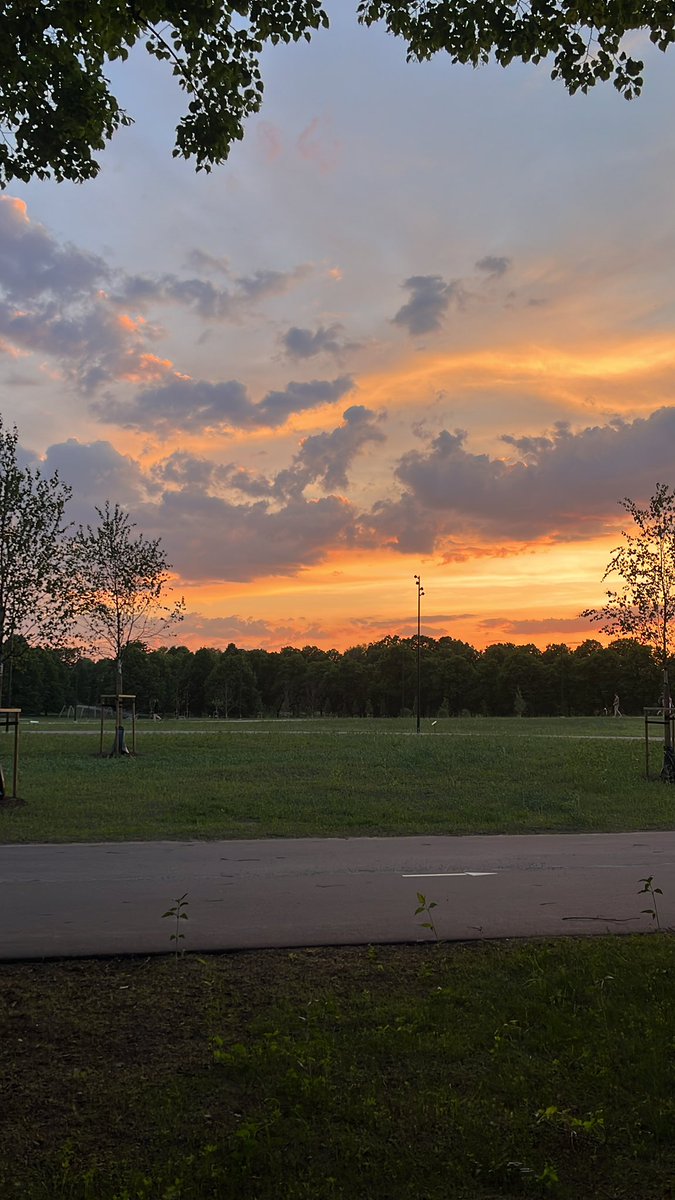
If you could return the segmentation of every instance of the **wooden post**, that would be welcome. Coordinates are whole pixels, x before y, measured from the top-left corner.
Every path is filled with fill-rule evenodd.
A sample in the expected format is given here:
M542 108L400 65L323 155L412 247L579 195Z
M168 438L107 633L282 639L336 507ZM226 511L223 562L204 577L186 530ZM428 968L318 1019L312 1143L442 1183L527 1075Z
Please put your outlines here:
M19 720L22 710L19 708L0 708L0 719L4 717L5 729L6 733L12 728L14 732L12 775L12 791L10 796L5 796L6 799L16 799L18 786L18 765L19 743Z

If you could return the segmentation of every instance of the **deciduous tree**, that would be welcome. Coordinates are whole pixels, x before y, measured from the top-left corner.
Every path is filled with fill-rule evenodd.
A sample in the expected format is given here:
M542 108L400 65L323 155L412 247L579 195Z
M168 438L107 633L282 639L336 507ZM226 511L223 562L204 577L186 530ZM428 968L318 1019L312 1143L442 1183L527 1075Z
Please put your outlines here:
M208 710L227 719L234 716L238 718L256 716L260 709L260 694L257 688L253 668L245 651L237 649L231 642L224 653L219 655L217 661L204 684L204 694Z
M663 671L663 698L664 714L668 712L671 704L668 671L668 660L673 651L675 634L675 490L662 483L657 483L655 492L645 508L627 497L620 502L633 521L634 532L622 532L623 543L613 550L603 577L616 576L621 580L620 588L606 591L606 603L601 607L584 610L582 615L597 623L604 632L633 638L652 649ZM669 721L665 718L666 768L672 752Z
M0 415L0 704L2 703L5 666L11 659L16 639L21 635L38 643L55 644L64 637L70 616L67 581L63 557L65 527L64 512L72 490L60 481L57 472L49 478L18 463L18 431L5 429Z
M504 67L516 60L535 63L553 55L552 77L562 80L570 92L588 91L596 82L612 79L616 88L628 99L638 95L642 86L643 61L632 58L622 44L625 35L634 30L647 30L652 42L664 52L675 39L675 9L672 3L648 3L643 0L606 0L601 5L594 0L359 0L359 19L368 26L381 20L390 32L406 40L409 59L426 60L441 50L449 54L452 61L476 66L493 58Z
M99 519L98 526L80 526L71 543L71 560L73 605L80 623L80 637L89 650L98 653L111 653L116 665L116 694L122 694L122 665L125 648L135 642L145 643L161 635L183 616L183 601L169 602L170 568L160 539L152 540L134 532L136 525L120 506L106 501L103 509L96 509Z

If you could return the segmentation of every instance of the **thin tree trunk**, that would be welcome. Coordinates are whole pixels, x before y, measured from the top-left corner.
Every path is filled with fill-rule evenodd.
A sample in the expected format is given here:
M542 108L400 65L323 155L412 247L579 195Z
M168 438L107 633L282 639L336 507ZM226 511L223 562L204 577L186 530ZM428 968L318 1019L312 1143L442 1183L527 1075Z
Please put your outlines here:
M675 756L673 750L672 728L671 721L671 701L668 672L667 667L663 668L663 698L664 742L664 757L661 775L661 780L666 783L675 784Z
M117 660L116 667L116 715L115 746L112 754L123 755L129 754L125 740L125 733L123 719L123 702L121 698L123 694L122 660L120 655Z

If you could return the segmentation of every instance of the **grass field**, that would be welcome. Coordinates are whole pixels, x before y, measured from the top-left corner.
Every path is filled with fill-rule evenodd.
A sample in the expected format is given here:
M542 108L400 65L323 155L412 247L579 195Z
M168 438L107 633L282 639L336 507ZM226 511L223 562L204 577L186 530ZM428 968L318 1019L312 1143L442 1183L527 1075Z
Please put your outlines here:
M431 1200L511 1200L552 1197L562 1200L667 1200L675 1191L675 942L670 932L643 936L523 943L444 944L244 953L223 956L0 964L0 1078L3 1082L0 1196L25 1200ZM397 722L167 723L139 728L137 757L119 760L98 757L98 729L54 722L22 727L19 791L23 804L0 808L0 842L144 838L601 830L672 827L672 788L645 779L641 720L441 721L420 738Z
M641 719L522 719L456 719L423 724L423 736L416 737L413 722L377 721L185 722L141 725L138 730L136 758L100 758L98 726L56 722L23 725L21 731L19 795L26 804L0 808L0 842L249 837L500 832L593 831L673 827L673 790L657 782L645 782L644 727ZM657 741L651 753L655 773L661 765ZM4 762L7 773L11 736L6 737ZM112 743L112 732L106 734L105 749Z
M554 1196L562 1200L666 1200L675 1184L675 1033L673 936L660 934L575 941L394 947L243 954L218 957L0 966L0 1076L3 1081L0 1192L6 1200L279 1200L491 1200Z

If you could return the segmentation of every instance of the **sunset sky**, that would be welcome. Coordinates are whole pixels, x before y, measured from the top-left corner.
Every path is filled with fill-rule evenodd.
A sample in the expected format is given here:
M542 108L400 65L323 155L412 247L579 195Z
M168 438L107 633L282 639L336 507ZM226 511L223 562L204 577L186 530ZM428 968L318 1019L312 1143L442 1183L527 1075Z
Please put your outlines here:
M609 84L572 99L544 65L470 70L440 58L427 65L406 65L403 43L355 24L355 3L332 0L332 28L300 46L275 48L264 55L265 103L227 163L207 176L171 156L174 126L184 104L168 69L141 52L111 72L117 95L137 121L103 152L101 176L91 184L16 184L0 195L0 409L6 424L17 424L25 457L73 485L72 521L92 521L93 505L119 501L147 536L161 537L188 609L178 640L190 646L345 646L416 631L415 572L424 581L423 632L484 645L497 641L577 644L594 631L577 614L603 599L602 572L622 527L621 497L647 500L658 481L675 484L675 56L662 56L636 35L630 49L647 60L644 96L628 104Z

